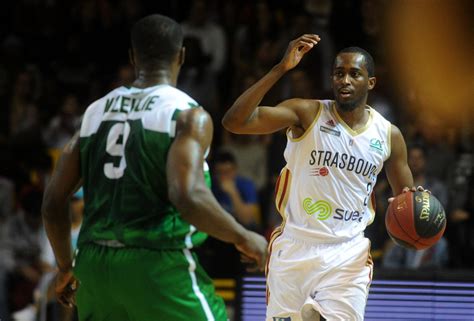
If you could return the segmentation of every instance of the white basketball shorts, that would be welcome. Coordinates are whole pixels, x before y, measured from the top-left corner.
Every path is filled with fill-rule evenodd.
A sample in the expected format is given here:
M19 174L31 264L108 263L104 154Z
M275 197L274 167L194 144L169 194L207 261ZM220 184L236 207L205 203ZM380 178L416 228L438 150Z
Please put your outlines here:
M372 278L373 263L370 254L370 241L366 238L362 234L346 242L334 244L313 244L307 240L303 240L284 232L271 245L271 253L268 264L267 275L267 321L307 321L302 315L314 314L318 313L328 321L363 321L370 283Z

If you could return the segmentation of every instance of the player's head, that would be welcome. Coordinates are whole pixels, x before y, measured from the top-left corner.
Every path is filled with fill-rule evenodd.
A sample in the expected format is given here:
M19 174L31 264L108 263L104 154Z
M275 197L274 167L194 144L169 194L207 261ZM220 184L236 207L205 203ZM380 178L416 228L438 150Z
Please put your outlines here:
M335 99L339 107L344 111L350 111L363 104L364 106L367 99L368 91L374 88L376 80L374 73L374 62L372 57L368 52L361 48L357 47L349 47L342 50L337 54L333 67L332 80Z
M145 17L136 22L131 31L131 38L132 50L131 55L132 63L139 68L150 69L168 69L174 65L178 67L184 62L183 33L180 25L172 19L158 14L154 14Z

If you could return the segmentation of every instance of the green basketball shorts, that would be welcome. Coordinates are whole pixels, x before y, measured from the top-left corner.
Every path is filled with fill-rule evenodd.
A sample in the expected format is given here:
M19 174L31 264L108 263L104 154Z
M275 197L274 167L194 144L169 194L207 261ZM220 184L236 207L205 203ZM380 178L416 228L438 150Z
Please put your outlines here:
M75 259L74 273L79 282L79 286L76 298L80 321L187 321L191 320L200 321L227 321L225 305L222 298L216 296L212 281L198 262L196 255L187 249L181 250L152 250L137 248L115 248L92 244L88 244L80 247Z

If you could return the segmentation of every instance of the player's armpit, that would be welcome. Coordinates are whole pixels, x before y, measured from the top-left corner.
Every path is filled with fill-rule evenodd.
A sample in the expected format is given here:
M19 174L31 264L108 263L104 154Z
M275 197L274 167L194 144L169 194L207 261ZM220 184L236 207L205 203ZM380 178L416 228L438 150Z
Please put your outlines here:
M392 125L391 132L391 151L390 158L385 163L385 169L390 186L391 186L393 195L397 195L401 193L405 187L409 187L413 186L413 177L407 162L407 148L402 134L396 126Z

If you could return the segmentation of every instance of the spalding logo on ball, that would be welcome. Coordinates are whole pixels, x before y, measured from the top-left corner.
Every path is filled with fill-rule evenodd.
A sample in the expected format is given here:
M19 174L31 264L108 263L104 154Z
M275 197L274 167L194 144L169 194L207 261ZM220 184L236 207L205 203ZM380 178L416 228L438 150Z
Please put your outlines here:
M391 202L387 210L385 222L388 233L392 239L398 244L405 247L419 250L428 248L435 244L442 236L446 227L446 215L443 207L437 199L431 193L418 191L414 192L410 191L399 195Z

